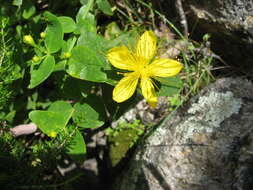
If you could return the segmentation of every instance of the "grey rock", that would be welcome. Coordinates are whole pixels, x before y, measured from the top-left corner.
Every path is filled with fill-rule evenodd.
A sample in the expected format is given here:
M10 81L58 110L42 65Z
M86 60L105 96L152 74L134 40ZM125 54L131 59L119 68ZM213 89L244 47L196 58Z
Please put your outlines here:
M212 49L215 50L215 53L221 56L228 63L232 64L248 71L252 70L251 63L252 65L253 51L252 53L253 43L253 0L206 0L202 1L198 0L185 0L184 7L188 21L189 21L189 27L194 26L193 35L197 36L201 36L206 33L210 33L212 37Z
M114 189L121 190L223 190L251 190L253 186L253 84L247 80L239 79L225 78L219 80L202 90L198 96L192 98L189 103L168 116L149 132L147 136L137 149L123 174L117 180Z

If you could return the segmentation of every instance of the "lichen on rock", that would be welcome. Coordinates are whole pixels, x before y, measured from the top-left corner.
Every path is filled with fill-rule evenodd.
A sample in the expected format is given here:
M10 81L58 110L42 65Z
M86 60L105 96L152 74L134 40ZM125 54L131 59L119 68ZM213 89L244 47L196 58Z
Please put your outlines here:
M230 91L224 92L226 93L212 91L208 96L204 96L200 97L197 103L192 104L192 105L188 111L189 114L193 115L187 119L182 125L187 127L186 131L190 132L190 131L194 132L204 130L206 130L206 132L212 132L213 128L215 128L219 127L222 122L227 118L228 118L233 114L238 114L239 111L242 103L242 100L239 98L235 98L232 92Z
M219 80L205 88L195 97L191 98L188 104L184 106L165 118L152 132L138 148L124 174L120 177L115 185L115 190L144 190L149 189L162 190L166 189L189 190L229 190L234 189L251 190L253 186L253 175L252 169L253 167L253 155L252 151L253 147L253 101L252 97L253 91L253 84L247 80L239 79L225 78Z

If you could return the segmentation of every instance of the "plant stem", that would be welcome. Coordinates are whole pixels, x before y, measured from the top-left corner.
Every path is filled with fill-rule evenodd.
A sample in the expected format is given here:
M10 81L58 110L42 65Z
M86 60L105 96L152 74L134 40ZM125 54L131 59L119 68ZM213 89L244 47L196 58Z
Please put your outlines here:
M173 28L176 33L183 39L185 39L185 38L181 32L176 28L172 22L171 22L163 15L158 11L154 9L154 13L156 14L163 19L164 19L165 22L169 24L171 28ZM137 0L137 2L141 3L141 4L150 9L152 9L152 7L146 3L140 0Z
M84 18L85 19L87 15L92 8L93 6L94 0L89 0L86 8L84 11L83 19Z

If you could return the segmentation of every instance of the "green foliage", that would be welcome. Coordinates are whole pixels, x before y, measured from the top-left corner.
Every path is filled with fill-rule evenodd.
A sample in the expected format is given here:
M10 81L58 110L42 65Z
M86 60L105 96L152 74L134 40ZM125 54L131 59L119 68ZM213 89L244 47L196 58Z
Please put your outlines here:
M47 79L54 70L55 64L55 60L53 56L49 55L45 57L45 58L39 66L40 67L38 69L33 68L37 66L38 65L31 67L31 72L30 70L31 76L31 78L30 85L27 87L32 88L33 88L37 86L43 82L43 81Z
M8 102L12 97L14 93L13 85L14 81L22 77L20 67L17 63L13 62L15 61L15 56L17 49L14 45L14 41L11 41L11 37L12 31L8 30L9 23L9 19L4 17L0 17L0 110L7 107Z
M70 132L61 133L58 137L51 140L43 138L30 140L20 139L16 139L8 132L6 127L2 127L0 131L1 136L0 141L0 149L1 153L0 160L1 160L0 169L5 172L0 172L0 181L1 189L4 189L37 188L45 189L54 188L60 184L60 186L69 185L72 181L68 179L74 176L70 176L62 177L59 172L55 172L54 169L61 165L62 160L68 158L65 152L68 152L72 159L80 158L83 160L85 151L83 144L82 136L78 131L74 130ZM74 175L78 177L80 176L80 171ZM29 142L29 145L26 143Z
M102 126L104 123L104 122L100 120L100 116L101 117L98 112L94 109L88 104L84 103L85 104L77 103L74 106L73 120L79 127L84 128L93 128Z
M59 16L61 17L58 17L58 19L60 22L62 27L63 33L70 33L74 32L76 28L76 24L74 20L70 17L63 16Z
M109 148L109 154L112 167L114 167L125 157L127 153L130 149L137 141L142 135L144 133L145 125L141 124L139 120L137 120L132 123L128 123L124 122L120 123L114 128L109 128L105 131L108 136Z
M62 46L63 40L63 30L61 22L59 21L57 17L49 12L45 12L44 15L48 21L49 23L47 27L45 32L46 34L45 41L45 45L49 54L54 53L58 51Z
M82 162L84 160L84 156L86 153L86 146L82 135L78 130L74 130L74 133L72 138L68 146L67 147L67 152L70 156L73 159L78 162Z
M98 0L96 1L99 9L104 13L110 16L114 15L113 14L112 9L111 11L111 7L108 1L106 0Z
M104 68L106 63L101 60L97 53L88 47L84 46L76 46L72 51L72 56L68 63L68 68L67 72L72 76L80 79L87 80L95 82L105 82L107 78L105 72L103 72L103 68Z
M158 94L160 96L172 96L176 94L179 94L183 87L183 81L179 78L181 77L173 77L169 78L157 78L158 81L161 82L161 86Z
M0 164L0 182L1 188L6 189L24 188L59 189L71 189L72 180L79 178L80 174L72 176L61 176L57 168L61 165L62 160L66 159L82 164L90 150L86 150L90 133L106 129L108 139L112 166L116 166L140 138L145 131L145 127L138 120L131 124L121 123L115 128L108 127L140 99L138 92L126 102L119 104L112 100L112 91L114 87L122 77L122 71L112 67L106 58L106 54L110 48L123 45L127 46L131 51L135 51L136 41L144 30L152 28L157 29L155 23L163 22L167 24L178 33L181 39L172 39L173 43L166 41L172 47L182 40L186 40L173 24L152 8L152 4L141 1L131 2L127 0L118 5L115 1L103 0L51 1L14 0L2 2L0 12L0 32L0 149L1 153ZM189 41L186 49L180 49L177 56L185 66L185 70L181 76L170 78L156 78L157 94L161 96L167 96L172 110L181 105L191 93L195 93L203 86L207 84L213 79L209 69L214 62L212 57L196 51L208 41L209 37L205 36L204 41L199 44ZM9 133L9 128L19 124L30 123L31 121L37 125L39 134L15 138ZM158 46L167 49L167 45L163 45L161 38ZM160 19L156 20L154 15L158 15Z
M58 133L63 130L66 126L73 113L73 109L70 104L62 101L58 101L51 104L47 111L34 111L30 112L29 117L37 126L41 131L49 136L55 137L57 133Z
M23 8L24 9L22 15L24 19L28 19L33 16L36 12L36 9L34 5L31 1L26 1L26 2Z

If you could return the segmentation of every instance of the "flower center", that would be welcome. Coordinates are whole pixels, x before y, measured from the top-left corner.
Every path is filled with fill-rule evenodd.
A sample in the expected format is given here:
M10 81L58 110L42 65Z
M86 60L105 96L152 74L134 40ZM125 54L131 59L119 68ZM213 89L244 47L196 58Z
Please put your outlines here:
M137 57L136 55L136 63L134 71L138 73L139 73L140 77L148 77L149 75L148 63L149 63L147 59L142 57Z

